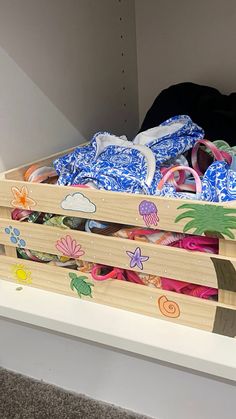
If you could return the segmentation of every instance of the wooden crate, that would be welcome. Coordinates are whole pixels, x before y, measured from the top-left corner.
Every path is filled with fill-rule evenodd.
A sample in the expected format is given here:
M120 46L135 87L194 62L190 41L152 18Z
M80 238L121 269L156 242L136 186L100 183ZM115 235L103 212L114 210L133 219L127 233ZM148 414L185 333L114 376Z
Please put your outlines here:
M0 243L4 245L5 254L0 256L0 277L7 280L71 296L84 298L90 301L120 308L233 337L236 336L236 246L235 242L236 214L236 202L215 204L113 192L43 184L28 183L23 180L23 174L28 166L22 167L0 174ZM21 207L39 211L138 226L156 228L169 231L184 232L189 228L188 233L216 235L220 238L220 255L215 255L185 250L113 237L109 237L77 231L28 223L11 220L11 209ZM20 239L23 247L38 251L59 254L55 244L67 235L79 245L84 253L80 259L157 275L212 287L219 288L218 302L204 300L131 283L110 279L102 282L94 281L89 274L36 262L17 259L16 249ZM142 271L137 265L130 267L131 260L138 247L143 258ZM53 160L67 151L36 162L45 165L50 164ZM19 230L14 244L10 239L9 230ZM146 200L146 208L152 206L152 217L142 212ZM78 277L86 276L85 280L80 278L73 282L73 273Z

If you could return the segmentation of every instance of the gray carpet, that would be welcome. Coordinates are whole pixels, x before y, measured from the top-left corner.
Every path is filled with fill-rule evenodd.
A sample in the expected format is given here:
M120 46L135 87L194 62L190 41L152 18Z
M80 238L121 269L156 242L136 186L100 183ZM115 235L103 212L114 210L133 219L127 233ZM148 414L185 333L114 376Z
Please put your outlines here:
M145 417L133 413L102 402L98 402L85 396L70 393L56 387L41 382L35 381L24 376L0 369L0 419L81 419L144 419Z

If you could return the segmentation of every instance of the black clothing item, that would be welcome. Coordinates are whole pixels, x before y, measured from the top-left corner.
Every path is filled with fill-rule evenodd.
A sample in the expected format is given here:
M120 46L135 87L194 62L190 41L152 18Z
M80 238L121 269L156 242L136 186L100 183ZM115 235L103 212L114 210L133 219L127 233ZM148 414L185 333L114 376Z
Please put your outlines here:
M147 113L141 127L140 132L158 125L174 115L189 115L194 122L204 129L205 133L205 138L212 141L217 140L222 140L226 141L232 146L236 145L236 93L232 93L228 95L221 94L217 89L211 87L198 85L190 82L186 82L171 86L160 93Z

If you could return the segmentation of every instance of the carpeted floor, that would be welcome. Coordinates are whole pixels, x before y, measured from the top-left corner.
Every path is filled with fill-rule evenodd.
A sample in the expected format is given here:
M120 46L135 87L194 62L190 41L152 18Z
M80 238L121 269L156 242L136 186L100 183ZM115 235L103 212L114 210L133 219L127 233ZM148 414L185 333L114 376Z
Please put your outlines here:
M145 419L145 417L116 407L108 404L96 401L85 396L67 392L54 386L39 382L15 373L0 369L0 419L81 419Z

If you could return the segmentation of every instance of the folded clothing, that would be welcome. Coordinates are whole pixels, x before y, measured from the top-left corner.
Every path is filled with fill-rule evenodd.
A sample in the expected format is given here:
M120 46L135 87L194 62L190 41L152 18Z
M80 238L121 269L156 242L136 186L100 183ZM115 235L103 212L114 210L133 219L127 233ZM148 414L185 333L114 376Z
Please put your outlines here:
M147 147L140 145L136 145L120 137L117 137L108 133L97 133L93 138L89 146L83 147L79 147L70 155L65 156L54 161L54 165L59 175L58 184L68 185L89 183L99 189L118 191L126 191L136 193L148 193L155 173L155 158L153 154ZM86 153L86 158L83 157Z
M149 129L138 134L133 141L128 141L125 136L118 137L106 132L96 133L88 145L78 147L70 153L55 160L53 164L55 168L33 165L27 169L24 178L30 182L44 182L55 183L57 173L58 176L57 185L67 185L93 188L114 191L147 194L174 198L222 202L236 199L236 163L231 167L232 160L235 156L227 143L220 141L216 142L219 146L227 149L228 151L218 149L216 145L204 139L204 130L193 122L188 115L179 115L168 119L158 126ZM205 155L204 166L208 166L208 154L201 149L203 145L210 150L217 161L212 163L203 174L199 166L199 155ZM185 155L192 148L191 168ZM189 172L198 176L195 187L190 177ZM172 174L178 170L178 174Z
M141 193L155 195L157 190L157 186L162 176L160 168L166 161L178 159L183 153L192 148L196 141L204 137L204 131L199 127L186 115L180 115L172 118L162 123L159 127L140 134L131 142L123 137L117 137L111 134L104 132L95 134L89 145L83 147L79 147L71 153L55 160L53 164L58 174L58 185L90 184L99 189L101 189L124 192Z
M85 146L80 146L68 154L58 158L59 159L54 160L53 165L55 168L59 177L58 180L58 185L68 185L79 184L80 182L76 180L77 175L85 168L95 161L96 157L100 154L107 145L121 145L127 142L127 140L125 136L118 137L109 133L105 132L98 132L94 136L89 144Z
M230 165L232 161L232 153L219 149L211 142L203 139L204 131L186 115L179 115L168 119L158 126L139 133L132 142L123 136L119 137L105 132L95 134L90 143L86 146L77 147L74 151L53 161L55 169L48 167L41 167L34 165L28 168L24 176L29 182L55 182L57 172L58 178L58 185L67 185L93 188L114 191L147 194L174 198L210 201L216 202L227 201L236 199L236 161L233 169ZM210 149L217 161L211 164L203 175L198 164L199 155L198 148L203 145ZM192 148L191 168L184 154ZM188 172L198 176L196 180L196 187L192 182ZM181 178L187 181L182 183ZM178 175L173 173L178 171Z
M133 143L136 144L144 145L150 148L155 155L156 160L158 167L162 164L170 159L176 158L193 147L196 141L204 138L204 133L203 129L193 122L188 115L181 115L179 116L175 116L163 122L158 126L147 130L140 133L134 138Z

